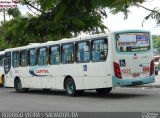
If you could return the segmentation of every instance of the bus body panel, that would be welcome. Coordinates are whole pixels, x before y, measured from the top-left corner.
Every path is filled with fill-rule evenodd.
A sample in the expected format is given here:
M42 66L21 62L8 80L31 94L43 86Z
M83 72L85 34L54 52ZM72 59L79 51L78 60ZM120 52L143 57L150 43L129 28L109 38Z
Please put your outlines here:
M153 75L150 75L150 69L151 63L153 60L153 54L152 50L153 50L152 42L152 38L150 37L149 36L150 42L150 49L146 51L142 51L128 52L122 52L117 50L116 41L116 36L114 38L115 43L114 49L113 62L117 62L115 63L119 64L122 78L121 79L117 78L114 75L113 80L113 86L120 86L133 85L144 84L151 83L155 81L154 72ZM146 33L150 34L149 32L141 31L143 32L133 31L129 31L129 33ZM117 32L120 33L127 33L125 32ZM116 33L114 34L116 35Z

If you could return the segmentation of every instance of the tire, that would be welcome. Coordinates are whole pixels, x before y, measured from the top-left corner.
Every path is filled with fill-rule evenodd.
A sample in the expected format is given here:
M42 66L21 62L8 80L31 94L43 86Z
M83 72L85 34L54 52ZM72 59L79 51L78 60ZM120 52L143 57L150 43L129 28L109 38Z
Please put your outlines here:
M27 92L29 89L27 88L22 88L22 84L20 80L21 79L19 79L15 81L14 87L16 91L16 92L21 93Z
M111 92L112 88L111 86L110 88L106 88L96 89L96 92L99 94L106 94Z
M73 79L72 78L68 78L65 83L65 90L67 95L70 96L75 96L77 93L75 83Z
M5 83L4 74L2 77L2 86L5 87Z

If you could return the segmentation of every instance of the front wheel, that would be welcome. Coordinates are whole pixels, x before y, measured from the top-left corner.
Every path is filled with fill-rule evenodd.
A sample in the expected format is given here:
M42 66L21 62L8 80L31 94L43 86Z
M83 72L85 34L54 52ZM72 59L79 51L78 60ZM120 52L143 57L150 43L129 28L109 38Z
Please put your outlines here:
M99 94L101 94L110 93L112 89L112 87L108 88L95 89L97 90L95 91Z
M66 93L68 96L75 96L77 91L76 92L76 88L74 80L72 78L68 78L65 83L65 87Z
M5 87L5 83L4 74L2 77L2 86Z
M16 92L20 93L27 92L29 90L26 88L22 88L22 84L20 80L19 79L15 81L14 87L16 91Z

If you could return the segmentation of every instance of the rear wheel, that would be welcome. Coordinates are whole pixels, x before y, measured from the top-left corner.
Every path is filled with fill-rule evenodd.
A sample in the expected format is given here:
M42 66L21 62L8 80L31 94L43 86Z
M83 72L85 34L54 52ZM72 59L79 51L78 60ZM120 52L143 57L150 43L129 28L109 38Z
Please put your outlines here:
M15 82L14 87L16 91L16 92L21 93L29 91L28 90L28 88L22 88L22 84L20 80L21 79L17 79Z
M110 88L106 88L96 89L96 92L99 94L106 94L111 92L112 88L111 86Z
M77 93L75 83L73 79L72 78L68 78L65 83L65 87L66 93L68 96L75 96Z

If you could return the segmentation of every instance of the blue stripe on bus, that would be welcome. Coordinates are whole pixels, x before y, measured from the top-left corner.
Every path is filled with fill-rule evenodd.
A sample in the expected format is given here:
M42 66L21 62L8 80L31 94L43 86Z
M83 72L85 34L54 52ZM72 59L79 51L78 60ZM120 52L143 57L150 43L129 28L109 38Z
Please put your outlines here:
M147 84L155 82L155 75L151 76L150 76L143 79L142 78L140 79L119 79L114 76L112 76L112 83L113 87L121 86L125 86L136 85L137 82L137 86L139 84ZM140 82L142 83L139 83Z

